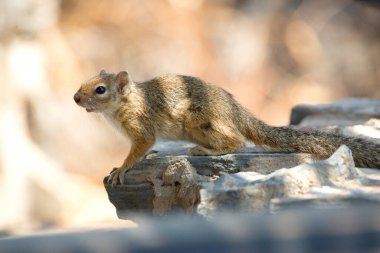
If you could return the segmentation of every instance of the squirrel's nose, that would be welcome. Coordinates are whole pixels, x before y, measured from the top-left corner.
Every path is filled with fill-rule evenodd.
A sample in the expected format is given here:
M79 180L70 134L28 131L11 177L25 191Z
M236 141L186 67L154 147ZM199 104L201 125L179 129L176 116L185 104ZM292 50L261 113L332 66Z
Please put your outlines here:
M74 96L74 101L77 103L81 102L80 101L80 96L77 92Z

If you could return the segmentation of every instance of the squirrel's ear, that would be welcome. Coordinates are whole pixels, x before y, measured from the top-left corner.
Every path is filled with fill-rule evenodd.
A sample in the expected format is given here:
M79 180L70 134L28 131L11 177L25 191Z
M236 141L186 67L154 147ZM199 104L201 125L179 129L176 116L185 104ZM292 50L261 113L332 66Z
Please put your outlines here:
M127 71L120 71L116 76L116 81L118 86L118 90L120 93L124 93L128 85L132 83L132 81Z
M99 74L99 75L103 76L101 75L107 75L107 73L105 69L102 69Z

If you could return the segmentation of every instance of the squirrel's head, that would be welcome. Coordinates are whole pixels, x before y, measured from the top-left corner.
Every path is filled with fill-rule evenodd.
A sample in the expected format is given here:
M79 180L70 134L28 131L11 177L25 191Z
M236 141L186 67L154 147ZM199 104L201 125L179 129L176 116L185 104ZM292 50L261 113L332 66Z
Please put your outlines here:
M127 71L122 71L115 75L115 74L108 73L104 70L100 70L102 71L98 75L83 83L78 91L74 94L74 101L80 106L85 107L87 112L102 112L115 109L116 108L122 97L127 95L130 91L131 86L133 83Z

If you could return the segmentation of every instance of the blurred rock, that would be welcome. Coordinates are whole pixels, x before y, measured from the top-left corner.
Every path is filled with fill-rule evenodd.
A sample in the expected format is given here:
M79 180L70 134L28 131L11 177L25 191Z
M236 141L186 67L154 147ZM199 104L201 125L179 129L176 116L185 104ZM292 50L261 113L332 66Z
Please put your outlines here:
M324 210L316 210L312 208L307 208L272 214L244 214L230 213L221 215L210 221L201 218L177 215L156 219L149 217L140 218L140 226L134 230L122 227L111 227L99 229L84 229L80 231L56 231L52 233L38 233L31 235L4 238L0 239L1 253L16 253L20 252L39 253L63 252L68 253L123 253L127 252L140 253L195 252L251 252L306 253L351 253L355 252L366 253L380 252L380 241L379 206L362 205L357 207L339 208Z
M350 136L358 136L372 138L373 141L380 141L380 120L378 119L371 119L369 120L363 124L354 125L348 126L336 126L324 127L320 128L320 129L338 134L340 134Z
M291 122L296 128L305 130L316 129L349 136L359 136L372 138L373 142L380 138L380 100L360 99L353 98L351 99L342 100L332 104L312 105L300 105L296 106L292 109Z
M298 125L299 127L310 126L316 127L337 125L344 126L364 123L372 118L380 118L380 100L352 98L350 99L341 100L331 104L311 105L307 105L303 104L295 106L292 110L290 118L290 125Z

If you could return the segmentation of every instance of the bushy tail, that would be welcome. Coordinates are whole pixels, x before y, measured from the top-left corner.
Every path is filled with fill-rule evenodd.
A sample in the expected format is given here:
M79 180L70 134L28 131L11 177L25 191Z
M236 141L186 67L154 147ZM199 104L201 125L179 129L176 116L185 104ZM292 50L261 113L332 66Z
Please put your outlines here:
M313 154L320 159L324 159L331 156L343 143L351 149L355 163L357 167L380 168L380 142L377 142L362 138L344 136L336 134L313 130L311 131L304 131L286 127L272 127L267 125L263 122L255 118L243 108L241 108L239 115L240 120L236 120L240 132L249 140L260 146L267 146L276 151L288 152L307 153Z

